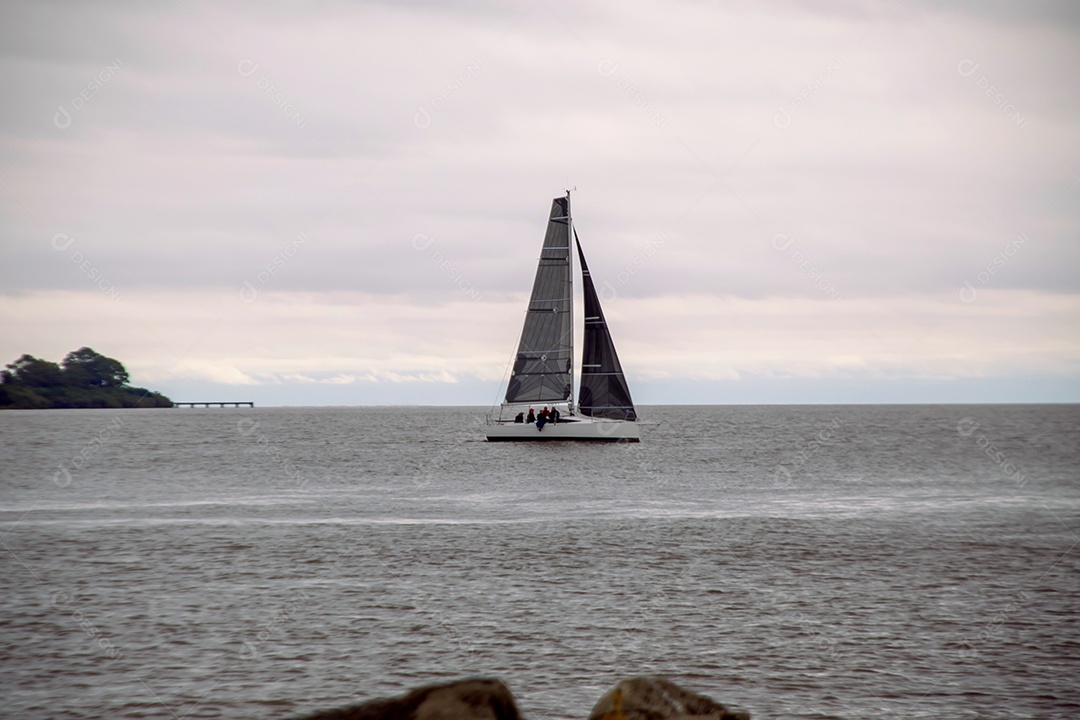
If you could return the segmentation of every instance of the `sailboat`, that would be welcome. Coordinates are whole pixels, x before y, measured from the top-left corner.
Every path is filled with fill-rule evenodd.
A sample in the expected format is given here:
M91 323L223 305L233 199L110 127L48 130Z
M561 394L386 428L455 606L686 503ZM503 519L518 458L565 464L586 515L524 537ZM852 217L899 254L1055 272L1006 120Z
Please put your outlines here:
M564 197L554 197L526 316L505 397L497 412L489 416L486 434L488 441L579 441L640 442L637 414L572 220L569 190ZM580 266L584 309L584 325L579 392L574 396L573 267L574 244ZM535 414L546 408L560 408L557 422L526 421L526 413Z

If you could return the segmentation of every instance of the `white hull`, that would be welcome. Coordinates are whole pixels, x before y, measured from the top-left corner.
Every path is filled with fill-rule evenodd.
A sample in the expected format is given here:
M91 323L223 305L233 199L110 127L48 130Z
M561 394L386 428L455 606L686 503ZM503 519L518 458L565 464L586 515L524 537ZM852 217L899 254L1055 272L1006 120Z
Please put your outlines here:
M588 419L579 421L561 421L555 424L546 423L540 431L535 424L504 422L497 422L487 425L486 436L489 441L582 441L605 442L640 442L640 431L637 422L597 420Z

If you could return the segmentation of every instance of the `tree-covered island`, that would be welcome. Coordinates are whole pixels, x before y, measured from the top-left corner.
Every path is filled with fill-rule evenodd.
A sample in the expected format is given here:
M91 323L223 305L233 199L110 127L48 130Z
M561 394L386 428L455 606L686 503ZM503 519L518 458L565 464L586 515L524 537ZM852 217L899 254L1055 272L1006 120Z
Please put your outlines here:
M138 408L173 407L172 401L159 393L128 385L129 375L120 361L102 355L87 347L69 353L60 364L24 354L0 372L0 409L103 408Z

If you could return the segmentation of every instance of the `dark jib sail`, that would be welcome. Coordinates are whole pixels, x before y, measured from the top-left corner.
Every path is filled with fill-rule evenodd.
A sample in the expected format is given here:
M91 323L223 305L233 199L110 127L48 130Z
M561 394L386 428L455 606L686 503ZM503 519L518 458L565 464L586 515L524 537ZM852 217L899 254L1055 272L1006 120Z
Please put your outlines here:
M545 403L565 401L571 396L572 370L572 295L569 226L569 198L553 199L549 221L516 358L505 398L505 403Z
M579 241L578 250L583 279L584 315L584 331L579 408L581 414L592 417L632 421L636 421L636 413L627 384L596 293Z

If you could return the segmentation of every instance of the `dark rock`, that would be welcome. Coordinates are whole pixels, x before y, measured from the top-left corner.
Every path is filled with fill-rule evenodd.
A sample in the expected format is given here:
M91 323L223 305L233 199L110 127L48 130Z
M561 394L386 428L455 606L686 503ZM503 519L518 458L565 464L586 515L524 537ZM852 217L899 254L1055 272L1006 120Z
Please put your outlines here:
M705 696L684 689L664 679L652 677L635 677L621 681L601 697L590 713L588 720L750 720L750 714L744 711L733 711Z
M521 720L511 692L500 679L473 679L423 687L394 698L374 700L340 709L319 712L305 716L303 720Z

